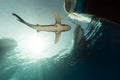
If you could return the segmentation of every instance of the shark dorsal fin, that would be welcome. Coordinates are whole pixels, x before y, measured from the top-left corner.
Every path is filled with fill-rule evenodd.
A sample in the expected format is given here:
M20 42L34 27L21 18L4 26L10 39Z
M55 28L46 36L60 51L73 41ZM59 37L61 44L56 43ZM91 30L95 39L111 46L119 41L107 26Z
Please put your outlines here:
M59 15L56 11L54 14L56 22L56 24L61 24L61 20Z
M61 32L54 32L56 33L55 38L55 45L59 40L59 38L61 34Z

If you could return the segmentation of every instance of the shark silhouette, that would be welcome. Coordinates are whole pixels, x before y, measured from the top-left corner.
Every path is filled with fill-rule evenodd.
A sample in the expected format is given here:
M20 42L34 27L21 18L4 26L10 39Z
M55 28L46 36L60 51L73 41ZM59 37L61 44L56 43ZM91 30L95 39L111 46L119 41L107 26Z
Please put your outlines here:
M55 32L56 36L55 39L55 43L57 43L59 39L61 32L69 31L71 28L69 25L65 24L61 24L61 20L57 12L54 13L55 17L56 23L52 25L42 25L36 24L36 25L28 23L29 22L24 21L21 17L14 13L12 13L12 15L17 17L18 18L18 22L19 21L34 29L38 31L36 32L44 31L51 32Z

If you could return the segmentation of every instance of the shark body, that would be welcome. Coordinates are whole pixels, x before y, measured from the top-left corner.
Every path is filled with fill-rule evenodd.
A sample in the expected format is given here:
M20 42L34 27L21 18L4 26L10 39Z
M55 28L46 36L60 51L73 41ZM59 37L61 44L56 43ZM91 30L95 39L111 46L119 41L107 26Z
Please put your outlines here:
M55 39L55 43L57 43L59 39L61 32L69 31L71 28L69 25L65 24L61 24L61 20L58 14L58 13L55 12L55 15L54 13L55 17L56 23L52 25L42 25L36 24L36 25L28 23L29 22L24 21L21 17L14 13L12 14L18 18L18 22L19 21L34 29L38 31L36 32L44 31L51 32L55 32L56 36Z

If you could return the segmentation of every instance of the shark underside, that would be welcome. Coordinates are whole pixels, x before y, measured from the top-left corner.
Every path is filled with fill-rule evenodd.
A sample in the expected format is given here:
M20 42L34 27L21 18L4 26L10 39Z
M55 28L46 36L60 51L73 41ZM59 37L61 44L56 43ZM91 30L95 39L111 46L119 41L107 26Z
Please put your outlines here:
M71 28L69 25L65 24L61 24L61 20L57 12L55 12L54 16L55 14L55 17L56 23L52 25L42 25L36 24L36 25L28 23L29 22L24 21L21 17L14 13L13 12L13 16L16 16L18 18L18 22L19 21L24 24L25 24L30 27L36 30L38 31L36 32L44 31L51 32L55 32L56 36L55 39L55 43L57 43L59 39L61 32L69 31Z

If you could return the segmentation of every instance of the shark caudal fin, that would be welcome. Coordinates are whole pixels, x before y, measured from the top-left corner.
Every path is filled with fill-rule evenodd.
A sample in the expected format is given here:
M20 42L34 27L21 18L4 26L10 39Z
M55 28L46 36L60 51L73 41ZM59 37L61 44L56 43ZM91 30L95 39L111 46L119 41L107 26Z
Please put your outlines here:
M26 23L21 17L14 13L12 13L12 15L17 17L18 19L17 20L21 22L26 24Z
M38 25L31 24L22 19L21 17L14 13L11 14L19 19L16 19L21 22L34 29L36 28L34 27L39 25L37 24Z

